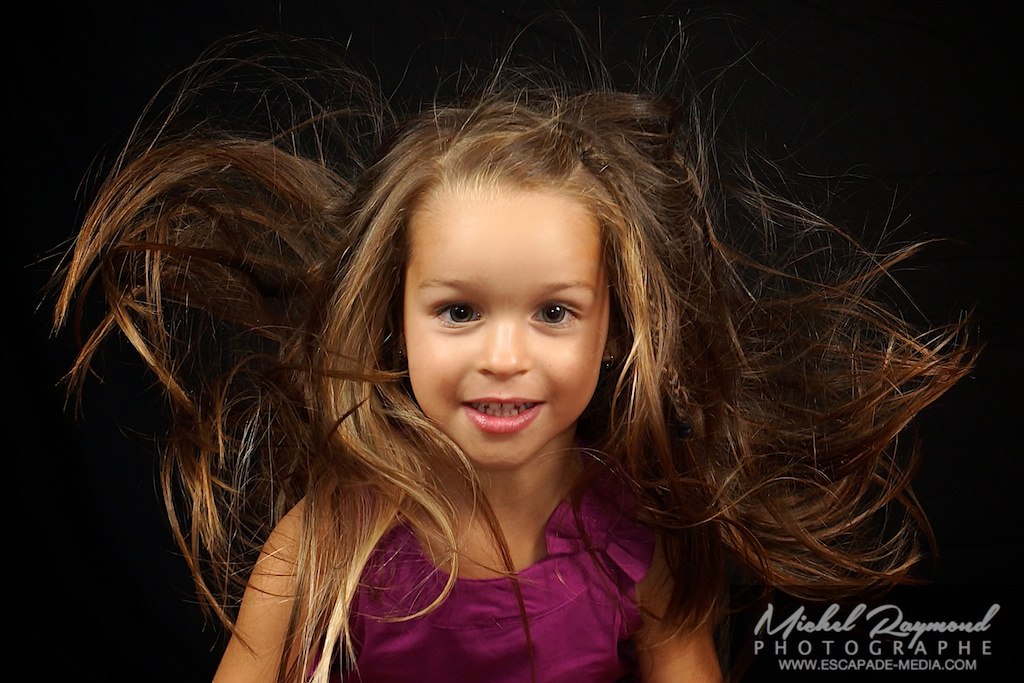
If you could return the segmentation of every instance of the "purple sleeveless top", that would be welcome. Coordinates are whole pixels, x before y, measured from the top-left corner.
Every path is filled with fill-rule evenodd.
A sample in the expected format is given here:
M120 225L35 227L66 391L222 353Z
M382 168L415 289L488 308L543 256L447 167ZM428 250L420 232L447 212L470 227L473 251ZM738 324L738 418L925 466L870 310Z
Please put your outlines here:
M458 579L446 600L428 614L408 621L387 621L388 617L408 615L428 606L444 587L447 576L426 557L411 530L403 524L389 532L380 543L353 605L352 631L357 651L357 671L347 673L345 681L368 683L451 682L530 683L531 664L520 607L511 581L505 578L483 579ZM584 494L579 507L579 523L571 505L563 500L546 525L547 556L518 574L533 647L537 682L599 683L634 680L635 656L631 638L641 623L635 596L635 584L646 574L653 554L654 533L619 513L613 502L623 497L605 481Z

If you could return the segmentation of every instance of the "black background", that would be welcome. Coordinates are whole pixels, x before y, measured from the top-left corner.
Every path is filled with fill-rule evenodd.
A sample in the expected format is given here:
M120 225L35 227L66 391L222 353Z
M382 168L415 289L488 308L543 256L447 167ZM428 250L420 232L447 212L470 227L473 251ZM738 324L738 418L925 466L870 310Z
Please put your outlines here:
M26 8L26 19L7 24L5 229L15 242L6 267L15 274L16 319L6 328L9 423L17 436L7 471L9 623L23 636L12 653L48 680L109 681L207 681L220 648L217 628L201 617L171 541L154 486L154 461L143 433L153 425L154 400L145 390L146 378L130 365L117 365L87 388L83 421L65 411L58 381L70 358L69 340L50 338L42 288L63 242L71 235L101 171L156 88L219 36L254 29L332 38L378 69L381 81L404 99L429 95L438 76L465 60L482 64L543 7L562 6L615 60L634 61L650 14L681 18L690 40L690 68L701 83L726 66L720 98L752 141L799 175L822 176L821 185L837 192L837 217L873 232L888 224L898 238L938 236L953 240L929 253L906 279L923 312L939 323L975 306L977 338L987 344L975 373L919 419L926 457L916 488L939 536L940 561L933 573L939 592L907 593L907 600L986 602L1001 601L1004 628L1017 618L1019 572L1020 392L1021 136L1019 29L1008 2L958 4L859 2L509 2L204 2L181 0L153 5L81 3L62 9L42 3ZM570 37L553 29L542 41L554 55Z

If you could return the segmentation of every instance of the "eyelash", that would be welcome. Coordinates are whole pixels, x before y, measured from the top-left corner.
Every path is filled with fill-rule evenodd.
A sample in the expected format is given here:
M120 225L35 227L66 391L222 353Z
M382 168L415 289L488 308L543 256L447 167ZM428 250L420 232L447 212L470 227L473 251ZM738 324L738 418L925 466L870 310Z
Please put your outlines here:
M541 320L546 324L559 327L565 326L575 318L575 313L568 307L561 304L553 304L546 304L538 310L537 315L540 316L552 310L557 309L562 313L561 319L556 322L552 322L547 320Z
M446 326L457 327L479 320L481 316L470 304L462 303L454 303L440 307L437 312L437 316ZM575 312L569 307L562 304L550 303L541 307L534 316L546 325L553 327L563 327L571 323L576 317ZM561 317L556 321L545 320L543 316L556 308ZM460 308L470 319L456 320L452 318L452 312Z
M442 307L438 310L437 315L446 326L460 326L479 319L479 314L473 309L471 305L463 303L454 303ZM452 320L451 313L456 309L465 309L471 315L471 319L467 320Z

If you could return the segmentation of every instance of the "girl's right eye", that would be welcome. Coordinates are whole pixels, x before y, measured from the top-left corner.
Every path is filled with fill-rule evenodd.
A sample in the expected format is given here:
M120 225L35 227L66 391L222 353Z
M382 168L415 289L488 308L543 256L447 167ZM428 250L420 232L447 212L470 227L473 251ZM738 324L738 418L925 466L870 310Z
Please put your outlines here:
M463 324L475 321L480 317L471 305L460 303L445 306L439 311L439 315L446 324Z

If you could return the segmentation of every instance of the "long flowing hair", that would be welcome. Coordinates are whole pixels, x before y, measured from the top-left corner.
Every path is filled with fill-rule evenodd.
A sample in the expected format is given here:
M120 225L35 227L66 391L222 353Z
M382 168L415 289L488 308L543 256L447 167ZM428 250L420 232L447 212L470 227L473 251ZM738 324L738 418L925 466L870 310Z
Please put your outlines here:
M473 183L563 193L589 207L600 223L612 304L610 342L617 358L578 425L589 456L581 482L602 470L612 470L635 494L639 519L657 531L675 583L666 619L673 628L692 628L714 618L730 564L756 580L804 597L832 596L910 579L928 525L909 488L917 454L898 440L912 418L968 372L973 362L963 323L919 332L876 294L919 244L886 251L864 247L849 233L772 190L707 134L712 122L691 92L618 91L593 79L577 88L564 78L506 68L485 83L408 115L393 113L372 83L324 51L301 61L292 45L270 51L243 41L207 55L182 75L166 109L143 120L95 196L61 274L55 325L78 322L97 289L105 308L85 338L70 377L79 388L107 336L120 329L166 391L173 429L165 444L161 481L174 532L205 601L229 627L249 568L276 521L301 501L304 523L295 568L295 602L280 680L325 680L330 661L353 656L348 611L374 547L395 523L406 523L451 550L442 568L457 576L455 504L440 475L456 468L475 494L473 470L457 446L424 416L411 395L403 368L401 302L409 219L429 193ZM489 521L512 574L499 524Z

